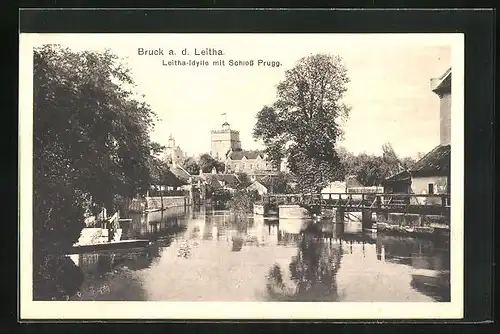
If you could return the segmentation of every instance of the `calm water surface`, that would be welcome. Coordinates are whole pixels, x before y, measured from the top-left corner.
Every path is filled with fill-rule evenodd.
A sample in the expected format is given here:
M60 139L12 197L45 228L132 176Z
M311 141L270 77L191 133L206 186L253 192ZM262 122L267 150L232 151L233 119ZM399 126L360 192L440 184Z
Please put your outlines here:
M382 235L372 232L363 232L359 222L350 222L343 225L336 225L329 222L314 223L306 220L269 220L259 216L236 217L228 211L219 211L203 208L176 208L147 215L134 215L130 224L124 230L124 239L149 238L153 245L146 250L71 255L72 260L82 269L85 278L79 290L71 300L92 300L217 301L409 301L414 302L449 301L449 240L430 240Z

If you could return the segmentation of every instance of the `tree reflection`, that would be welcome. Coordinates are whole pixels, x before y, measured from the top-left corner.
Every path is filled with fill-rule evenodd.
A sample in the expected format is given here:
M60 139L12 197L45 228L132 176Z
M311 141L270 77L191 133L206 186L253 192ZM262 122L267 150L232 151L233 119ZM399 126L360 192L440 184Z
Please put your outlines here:
M289 267L290 273L290 277L294 284L294 287L288 287L285 283L283 277L283 273L279 265L275 264L270 270L268 276L267 291L269 296L272 300L289 301L334 301L338 300L337 286L336 281L336 274L340 266L340 262L342 255L342 251L339 245L332 245L328 242L324 242L323 239L309 233L301 233L297 255L293 257Z
M84 276L82 270L74 264L70 258L66 256L60 257L47 257L38 275L35 276L34 280L34 284L37 288L39 293L34 296L34 300L67 300L71 296L77 292L84 279ZM52 274L57 272L57 275Z

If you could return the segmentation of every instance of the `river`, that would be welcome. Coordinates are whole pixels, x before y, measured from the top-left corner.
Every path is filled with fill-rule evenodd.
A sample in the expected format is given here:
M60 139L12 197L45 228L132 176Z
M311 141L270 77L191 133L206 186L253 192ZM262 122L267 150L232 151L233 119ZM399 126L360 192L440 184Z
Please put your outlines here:
M310 221L289 219L269 220L260 216L236 217L228 211L219 211L203 207L189 208L175 208L146 215L136 214L131 216L132 222L124 228L122 239L149 238L153 243L148 249L75 255L70 257L84 273L83 282L71 300L144 301L306 301L359 302L417 302L450 301L450 275L449 240L390 236L362 230L360 222L349 222L339 226L329 222L314 223Z

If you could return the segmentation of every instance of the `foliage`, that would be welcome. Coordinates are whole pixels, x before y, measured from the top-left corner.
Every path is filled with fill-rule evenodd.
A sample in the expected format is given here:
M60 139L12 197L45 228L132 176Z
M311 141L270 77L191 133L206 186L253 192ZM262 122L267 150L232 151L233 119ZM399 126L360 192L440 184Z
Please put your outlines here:
M382 156L371 155L364 153L357 155L352 154L343 148L339 148L337 151L341 161L343 178L353 174L360 183L366 186L378 186L387 178L395 174L404 170L408 170L415 163L414 159L410 157L400 158L395 152L390 143L385 143L382 148Z
M327 184L339 176L340 163L334 148L338 139L343 133L341 129L340 122L348 117L349 109L342 101L349 79L345 68L340 57L323 54L318 54L300 59L295 67L286 71L284 80L277 85L277 100L273 106L266 106L259 111L253 133L254 138L262 140L266 148L266 152L274 166L279 166L282 157L287 157L290 170L296 176L301 191L317 191L324 188Z
M259 195L254 192L250 191L238 190L232 196L228 203L230 210L238 216L246 216L246 214L253 212L253 204L256 200L256 196Z
M293 183L293 177L288 173L280 172L275 176L269 176L259 181L267 188L269 193L280 194L285 194L294 193L294 189L292 185Z
M248 186L252 184L252 182L250 178L247 173L241 172L237 173L236 174L240 182L238 185L238 189L244 189L248 187Z
M199 165L195 159L191 157L186 157L181 163L181 165L189 174L194 175L198 175L200 170L200 166Z
M214 158L208 154L203 154L200 156L199 163L199 168L201 168L204 173L209 173L213 171L211 170L215 167L217 172L224 172L225 168L225 163Z
M148 133L154 124L155 115L146 103L140 102L130 89L133 83L129 70L122 65L116 56L107 51L102 53L86 51L76 52L56 46L45 46L34 50L34 70L33 74L34 100L34 244L34 296L38 298L51 289L41 287L54 277L54 267L49 264L76 242L83 227L83 215L90 210L95 214L102 205L111 210L116 195L130 197L147 189L150 181L151 151L160 148L150 142Z

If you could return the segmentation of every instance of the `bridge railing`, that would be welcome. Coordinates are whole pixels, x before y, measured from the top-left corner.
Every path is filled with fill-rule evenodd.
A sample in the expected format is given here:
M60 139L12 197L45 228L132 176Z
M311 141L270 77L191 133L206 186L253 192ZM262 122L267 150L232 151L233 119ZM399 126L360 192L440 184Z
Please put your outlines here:
M388 193L318 193L316 194L274 194L264 195L262 199L262 204L289 205L295 204L310 205L356 206L376 208L417 206L450 207L450 194L418 194Z

